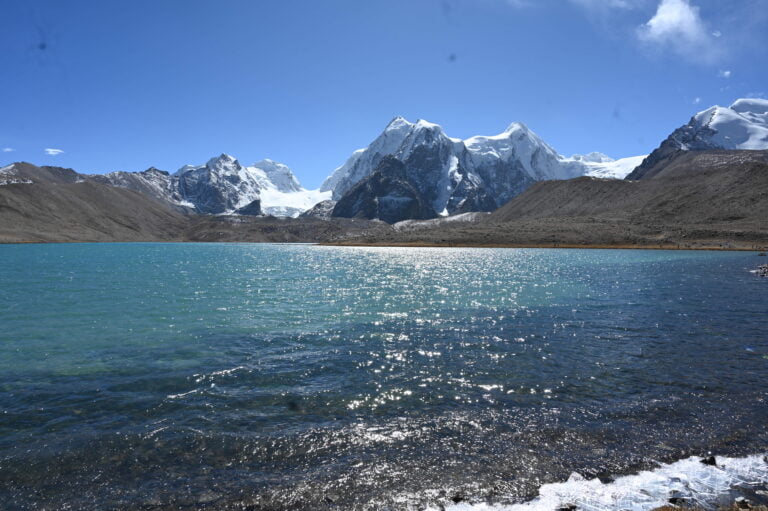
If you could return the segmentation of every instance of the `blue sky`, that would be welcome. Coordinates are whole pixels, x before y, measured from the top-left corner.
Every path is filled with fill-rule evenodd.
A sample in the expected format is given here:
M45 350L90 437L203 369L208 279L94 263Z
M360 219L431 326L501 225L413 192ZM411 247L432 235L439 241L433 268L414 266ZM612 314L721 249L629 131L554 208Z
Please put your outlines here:
M602 151L616 158L644 154L697 111L714 104L728 105L737 97L768 95L768 0L418 0L104 1L2 1L0 40L0 165L19 160L65 166L89 173L119 170L137 171L153 166L172 172L187 163L198 164L224 151L249 164L266 157L289 164L306 187L315 187L355 149L368 145L395 115L438 122L453 138L497 134L513 121L523 121L562 154Z

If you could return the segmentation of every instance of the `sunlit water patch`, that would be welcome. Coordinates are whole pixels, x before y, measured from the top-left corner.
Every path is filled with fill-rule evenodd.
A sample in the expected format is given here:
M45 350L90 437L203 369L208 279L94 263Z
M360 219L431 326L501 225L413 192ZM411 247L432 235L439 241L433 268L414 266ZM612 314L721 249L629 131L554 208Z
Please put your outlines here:
M664 251L354 248L234 244L0 245L0 509L66 508L363 509L438 507L444 505L504 507L529 500L579 474L589 482L599 475L619 477L706 452L742 457L767 451L768 286L749 271L757 264L755 254Z

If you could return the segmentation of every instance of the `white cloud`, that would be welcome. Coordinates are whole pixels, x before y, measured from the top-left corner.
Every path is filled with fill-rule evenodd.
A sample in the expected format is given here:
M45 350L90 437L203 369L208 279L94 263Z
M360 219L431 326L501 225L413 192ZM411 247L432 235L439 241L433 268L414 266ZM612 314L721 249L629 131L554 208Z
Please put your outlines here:
M701 103L701 99L700 97L696 97L693 101L693 104L696 105L700 104Z
M60 149L50 148L45 148L44 151L47 155L49 155L53 156L58 155L64 152L64 151Z
M718 73L718 77L727 79L731 77L732 73L730 70L720 70Z
M6 153L10 152L14 152L15 150L14 148L6 147L2 149L2 152Z
M644 42L662 49L669 49L685 57L699 60L712 61L719 53L719 49L714 45L711 32L707 28L706 24L700 15L699 8L691 4L689 0L661 0L654 16L646 23L640 26L638 30L638 37Z
M719 30L715 30L717 31L712 32L712 36L717 37L715 38L720 38L722 36L722 32L719 31Z

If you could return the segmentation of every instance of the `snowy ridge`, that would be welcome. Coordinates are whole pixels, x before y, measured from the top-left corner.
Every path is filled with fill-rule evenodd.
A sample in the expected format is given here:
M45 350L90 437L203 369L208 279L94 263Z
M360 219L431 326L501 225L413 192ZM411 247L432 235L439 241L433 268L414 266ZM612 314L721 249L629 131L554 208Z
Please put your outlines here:
M0 168L0 186L15 184L33 184L32 180L16 177L15 169L13 164Z
M320 187L320 191L326 192L331 191L334 199L338 199L358 182L370 175L385 156L394 156L401 160L408 159L416 148L422 145L446 144L450 145L461 144L458 140L448 138L443 132L441 126L422 120L417 120L414 124L401 117L394 117L383 131L368 147L355 151L345 163L332 172Z
M262 160L245 168L232 156L223 154L210 160L204 165L196 166L188 165L181 168L174 176L179 179L181 196L184 201L199 204L201 200L201 194L206 195L208 187L223 196L225 204L224 209L209 212L219 214L235 214L241 209L258 200L262 213L277 216L296 216L323 200L330 198L330 193L324 193L317 190L307 190L302 187L288 166L268 159Z
M258 201L261 213L277 216L296 216L329 196L318 191L304 189L286 165L266 159L246 167L231 155L222 154L201 165L184 165L174 175L152 168L139 173L115 172L100 176L93 176L97 180L115 186L133 189L150 195L187 211L208 214L238 214L240 210ZM249 215L254 212L249 207Z
M758 99L738 99L729 107L713 106L696 114L688 124L675 131L670 137L671 141L675 143L679 149L686 150L719 149L728 149L753 150L768 149L768 100Z
M677 498L679 502L685 502L685 507L712 509L731 505L734 497L744 490L768 483L768 464L763 454L744 458L717 458L718 467L702 463L699 458L689 458L634 475L621 477L605 485L598 479L586 480L576 472L564 483L545 484L540 489L538 497L529 502L514 505L462 504L452 505L445 508L450 511L550 511L573 506L580 511L603 511L610 510L649 511L670 504L670 498Z
M411 122L398 116L389 123L381 134L366 148L355 151L343 165L334 170L321 186L320 191L331 192L334 200L339 200L359 182L371 175L386 156L393 156L404 163L408 180L419 191L422 198L433 207L437 215L444 216L471 211L490 211L500 206L523 191L535 181L572 178L587 175L598 177L623 179L645 156L614 160L602 153L591 153L585 156L578 155L568 158L561 155L522 123L513 123L501 134L490 136L476 136L463 140L448 137L439 125L422 120Z
M153 167L141 172L129 172L119 171L102 174L85 175L66 170L62 178L71 182L91 182L133 190L158 200L181 212L222 215L241 214L253 215L296 216L330 197L330 193L304 189L288 166L268 159L262 160L249 167L244 166L232 155L222 154L201 165L184 165L174 175ZM28 164L13 164L0 168L0 186L11 184L32 184L39 181L35 173L41 171L39 182L45 182L51 179L50 172Z
M676 129L627 177L631 180L652 177L665 162L679 151L726 150L768 150L768 99L738 99L729 107L713 106L694 115L688 123Z
M728 108L714 106L697 114L692 120L698 132L704 134L704 138L714 147L726 149L732 149L755 150L768 148L768 100L756 99L739 99ZM683 148L688 149L684 142Z
M494 136L476 136L465 140L464 144L471 154L476 166L493 165L498 160L505 162L517 160L528 175L535 180L554 179L568 179L580 175L578 171L579 165L563 165L563 158L556 151L522 123L513 123L501 134Z

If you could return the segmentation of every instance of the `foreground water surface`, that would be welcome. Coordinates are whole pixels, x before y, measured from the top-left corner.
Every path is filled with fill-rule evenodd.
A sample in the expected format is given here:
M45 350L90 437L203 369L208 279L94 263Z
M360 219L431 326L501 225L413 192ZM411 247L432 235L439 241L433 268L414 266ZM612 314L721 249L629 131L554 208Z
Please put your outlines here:
M544 484L567 480L573 471L589 477L628 474L706 452L743 457L768 451L768 282L748 272L762 261L754 253L604 250L369 248L236 244L0 245L0 509L384 509L398 509L459 504L503 505L533 498Z

